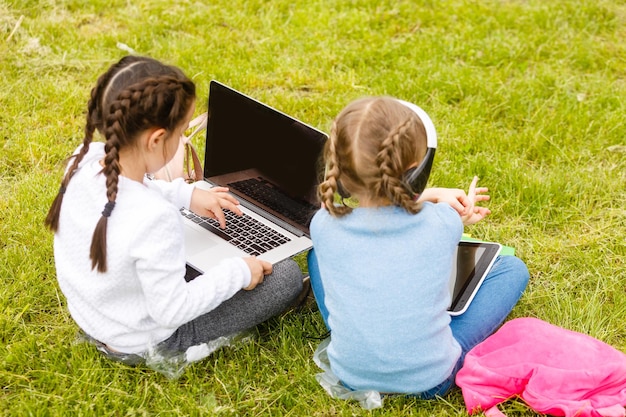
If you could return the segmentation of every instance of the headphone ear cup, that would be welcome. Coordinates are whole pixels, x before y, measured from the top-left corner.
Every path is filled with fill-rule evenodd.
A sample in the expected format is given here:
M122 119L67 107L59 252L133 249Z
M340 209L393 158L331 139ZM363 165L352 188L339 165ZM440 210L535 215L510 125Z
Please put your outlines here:
M404 184L410 192L416 195L420 195L426 187L432 167L434 160L435 152L436 148L428 148L424 158L419 166L410 169L405 172L403 179Z

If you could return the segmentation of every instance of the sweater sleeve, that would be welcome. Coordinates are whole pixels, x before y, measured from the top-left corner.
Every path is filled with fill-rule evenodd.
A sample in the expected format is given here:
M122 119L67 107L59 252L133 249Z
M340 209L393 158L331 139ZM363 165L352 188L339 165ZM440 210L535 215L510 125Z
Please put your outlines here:
M251 277L250 270L242 258L226 258L204 274L187 283L184 279L185 269L185 255L183 229L178 213L174 207L170 206L155 211L137 226L130 245L131 257L134 261L138 278L141 284L149 314L156 322L165 327L175 328L215 308L243 288L249 285Z
M164 198L179 208L183 207L188 208L190 207L192 193L195 185L186 183L182 178L176 178L170 182L162 180L145 180L144 182L149 188L156 189L162 194Z

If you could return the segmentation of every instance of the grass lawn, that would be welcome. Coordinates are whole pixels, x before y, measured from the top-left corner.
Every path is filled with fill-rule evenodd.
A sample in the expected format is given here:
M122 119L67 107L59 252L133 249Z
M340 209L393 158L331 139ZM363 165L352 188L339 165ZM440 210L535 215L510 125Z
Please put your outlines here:
M55 277L51 234L42 226L46 211L58 189L65 157L81 142L88 95L98 76L112 63L132 50L179 66L198 84L198 112L205 111L209 80L217 79L327 132L333 117L351 100L361 96L388 94L417 103L429 112L439 132L439 146L430 185L465 188L476 174L490 190L492 216L465 231L473 236L514 246L531 271L530 285L511 317L531 316L596 337L626 353L626 84L626 4L621 0L457 0L433 1L317 0L231 1L101 0L0 0L0 416L126 416L233 415L312 416L409 415L430 416L467 415L459 390L444 400L389 399L381 410L365 411L358 404L331 399L317 384L312 356L324 328L316 310L288 314L260 326L254 341L223 349L187 368L179 379L170 379L145 367L133 368L106 360L91 346L77 341L77 328L69 316ZM508 401L501 409L510 416L535 415L519 401ZM195 143L203 153L202 138Z

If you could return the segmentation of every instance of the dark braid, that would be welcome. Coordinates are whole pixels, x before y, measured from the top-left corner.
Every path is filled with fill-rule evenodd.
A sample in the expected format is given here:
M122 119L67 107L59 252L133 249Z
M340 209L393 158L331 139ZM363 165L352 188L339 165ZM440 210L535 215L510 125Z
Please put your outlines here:
M54 231L58 230L58 222L63 195L72 176L87 152L95 130L100 131L106 139L104 165L102 172L106 179L107 201L94 231L90 252L91 266L101 272L106 272L106 236L108 220L114 209L118 191L118 182L121 169L119 162L119 153L121 149L132 145L139 134L151 128L162 128L169 133L173 132L183 120L195 99L195 85L176 67L165 65L156 60L145 57L127 56L114 65L98 79L97 85L92 91L88 106L88 112L83 146L77 155L62 182L61 187L46 220L46 224Z
M116 99L110 103L104 123L104 135L106 139L103 174L106 176L107 202L94 232L90 252L93 268L97 267L100 272L106 272L106 233L108 220L115 206L118 190L118 181L121 170L119 163L119 153L120 149L131 144L137 134L151 127L161 127L168 131L173 131L185 116L191 103L188 92L192 91L195 98L195 88L191 81L185 82L172 75L162 75L144 79L131 85L119 92Z
M107 200L102 215L95 228L90 249L90 257L92 261L92 269L97 267L100 272L106 272L106 232L109 218L114 207L117 195L118 187L118 180L121 169L119 165L119 154L120 142L116 133L112 135L107 135L107 141L105 145L105 150L104 167L102 171L106 178ZM115 121L112 130L120 131L119 122Z
M78 153L70 157L73 161L62 180L60 188L49 210L46 218L44 224L54 232L58 230L59 216L64 194L71 179L89 149L89 145L93 140L93 136L96 129L101 127L101 113L99 105L102 99L102 95L111 78L130 61L131 63L136 61L136 57L129 56L114 65L105 73L98 78L96 85L91 91L90 98L88 102L83 144Z

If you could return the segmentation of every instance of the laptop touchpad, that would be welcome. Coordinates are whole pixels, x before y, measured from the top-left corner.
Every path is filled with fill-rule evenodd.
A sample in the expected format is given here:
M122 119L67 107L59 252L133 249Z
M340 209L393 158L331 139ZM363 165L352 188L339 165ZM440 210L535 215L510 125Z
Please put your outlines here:
M217 244L217 243L207 237L206 231L199 231L188 225L185 225L185 247L187 256L192 256L200 252L204 251L213 246Z

